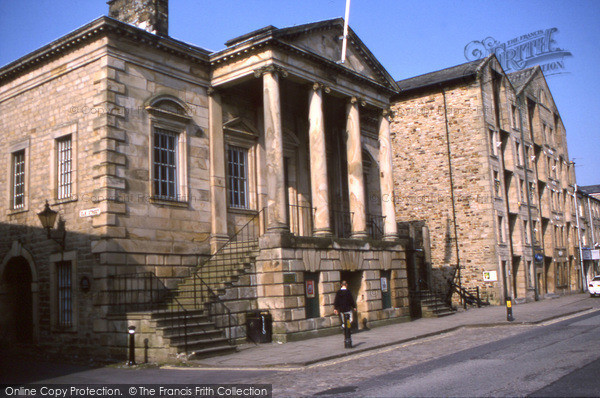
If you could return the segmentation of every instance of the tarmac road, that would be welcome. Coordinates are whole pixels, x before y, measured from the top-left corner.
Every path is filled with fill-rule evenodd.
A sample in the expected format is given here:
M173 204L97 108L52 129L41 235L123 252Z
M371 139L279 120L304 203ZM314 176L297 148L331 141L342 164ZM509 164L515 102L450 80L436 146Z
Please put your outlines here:
M354 385L348 385L319 393L323 396L366 397L474 396L600 396L600 318L600 313L597 312L533 328L522 333L477 347L471 348L430 361L363 381Z

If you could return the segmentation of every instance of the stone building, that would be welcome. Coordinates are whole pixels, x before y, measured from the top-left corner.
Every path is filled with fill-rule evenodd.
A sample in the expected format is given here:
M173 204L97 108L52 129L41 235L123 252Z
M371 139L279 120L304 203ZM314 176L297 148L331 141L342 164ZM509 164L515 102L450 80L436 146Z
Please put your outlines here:
M225 49L214 53L169 37L167 0L111 0L109 17L102 17L0 69L0 131L2 136L0 186L0 338L3 342L26 341L63 350L78 349L117 356L124 356L128 326L136 326L138 350L153 359L167 359L180 352L207 354L230 348L229 341L244 338L247 311L264 309L272 318L273 339L281 341L339 331L339 320L333 313L333 298L341 280L347 279L357 299L359 327L407 319L408 306L404 242L397 238L395 209L393 195L390 125L386 111L398 85L351 29L346 60L340 64L340 40L344 21L337 19L282 29L270 26L228 41ZM57 227L44 231L38 217L47 203L58 215Z
M500 303L509 296L517 300L534 300L548 295L580 289L581 272L575 252L576 230L573 201L575 182L574 168L568 157L565 128L542 72L538 66L509 74L503 71L495 55L486 58L397 82L401 92L393 98L392 145L394 149L394 177L396 201L396 213L398 221L425 220L429 228L433 271L432 290L442 273L459 286L469 289L478 288L491 302Z
M585 186L576 188L576 198L577 202L575 212L576 219L574 222L574 249L584 276L582 283L586 286L593 277L600 274L600 199L593 195L598 191L597 186Z

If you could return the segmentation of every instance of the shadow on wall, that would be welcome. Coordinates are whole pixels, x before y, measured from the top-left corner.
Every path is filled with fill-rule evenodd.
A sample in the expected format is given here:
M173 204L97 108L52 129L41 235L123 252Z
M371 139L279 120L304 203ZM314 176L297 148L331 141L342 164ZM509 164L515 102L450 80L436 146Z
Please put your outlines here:
M441 297L446 297L448 298L447 302L450 306L452 297L450 296L451 286L455 273L456 268L449 266L443 266L439 268L431 268L431 290L437 294Z
M107 358L107 328L96 328L111 310L111 298L108 289L108 278L114 274L161 273L166 276L160 278L165 284L172 285L189 271L191 266L184 266L182 261L176 266L149 264L145 259L161 255L128 256L122 246L111 243L110 252L95 253L91 250L102 240L100 236L69 231L69 221L67 221L67 232L64 250L54 241L48 238L44 228L19 224L0 223L0 347L5 351L9 348L18 347L19 355L28 356L42 350L46 353L64 356L79 354L89 357ZM127 352L123 349L117 356L125 357ZM124 340L128 330L123 330ZM117 355L112 351L109 356Z

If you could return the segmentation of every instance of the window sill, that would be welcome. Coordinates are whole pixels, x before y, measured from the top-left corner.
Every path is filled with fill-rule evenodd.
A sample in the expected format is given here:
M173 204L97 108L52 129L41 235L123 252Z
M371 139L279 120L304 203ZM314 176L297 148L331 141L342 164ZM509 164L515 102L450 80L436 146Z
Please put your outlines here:
M26 206L25 208L17 209L9 209L6 214L8 215L6 216L12 216L28 212L29 210Z
M189 201L171 200L158 197L150 197L149 202L156 205L167 206L177 207L182 208L189 208Z
M59 334L76 334L77 332L76 328L74 326L68 327L61 327L55 326L51 328L52 333Z
M228 207L228 211L229 213L245 215L255 215L259 212L256 210L252 209L238 208L232 207Z
M77 196L72 196L68 198L58 199L54 199L52 206L57 205L75 202L79 201L78 200Z

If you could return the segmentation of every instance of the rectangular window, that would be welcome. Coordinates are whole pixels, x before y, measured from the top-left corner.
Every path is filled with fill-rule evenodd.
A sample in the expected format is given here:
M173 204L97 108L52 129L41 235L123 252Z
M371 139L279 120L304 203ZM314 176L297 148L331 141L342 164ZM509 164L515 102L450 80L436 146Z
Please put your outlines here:
M526 220L524 220L524 242L525 244L529 244L529 222Z
M25 151L21 150L13 154L12 169L12 194L11 205L12 209L23 209L25 204Z
M177 179L178 159L178 133L156 127L154 130L153 176L154 196L160 199L167 200L178 200L178 183Z
M70 261L62 261L57 263L57 292L58 322L58 326L62 328L73 326L72 293L72 286L71 263Z
M501 182L499 176L499 172L495 170L493 171L494 183L494 190L495 196L499 197L501 194Z
M490 154L494 156L498 156L498 144L497 135L495 131L491 130L489 130L490 148Z
M517 109L515 105L511 105L511 111L513 127L516 129L518 128L517 121Z
M502 216L498 216L498 239L499 243L504 243L504 217Z
M227 151L228 159L228 178L229 200L229 206L236 208L248 208L248 200L247 196L248 190L248 151L244 148L233 146L229 146Z
M521 166L522 165L521 152L521 144L518 142L516 142L515 145L516 155L515 160L516 158L516 164L517 166Z
M57 195L57 199L66 199L72 197L72 174L73 170L72 163L72 139L71 135L66 136L57 140L57 174L58 178Z

